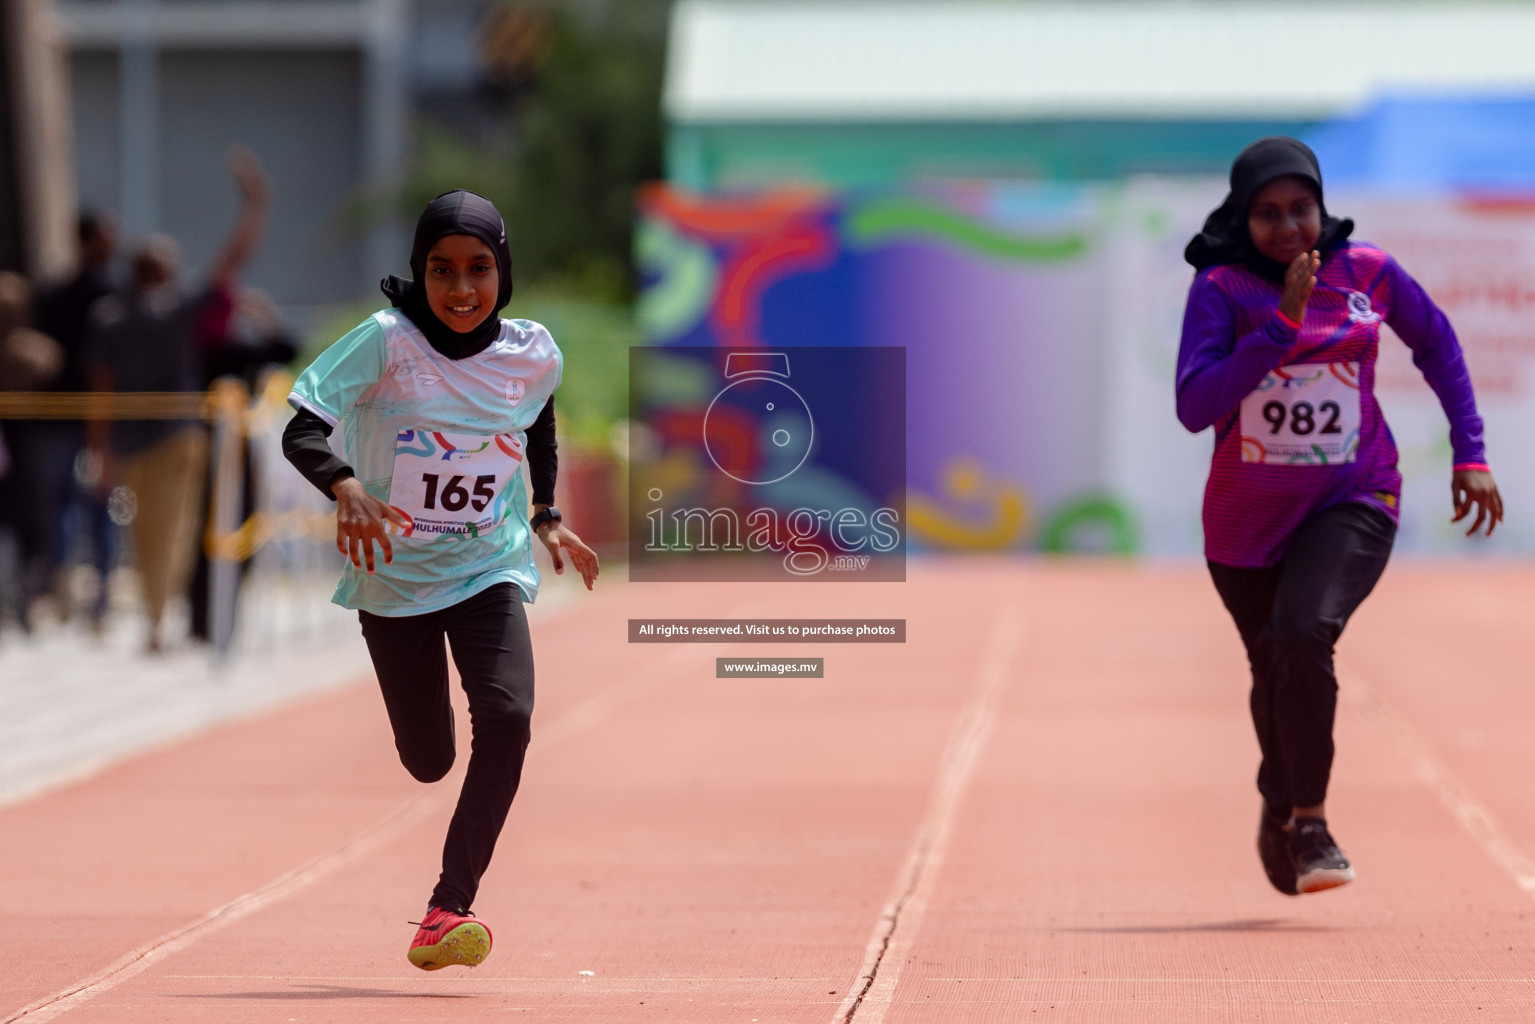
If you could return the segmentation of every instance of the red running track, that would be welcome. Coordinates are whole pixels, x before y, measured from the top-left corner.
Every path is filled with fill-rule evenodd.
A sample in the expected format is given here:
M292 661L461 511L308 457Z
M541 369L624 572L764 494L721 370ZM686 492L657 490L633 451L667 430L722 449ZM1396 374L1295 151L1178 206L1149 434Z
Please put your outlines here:
M493 956L479 969L418 973L403 956L431 882L457 779L420 787L396 764L381 705L360 664L360 684L139 757L83 782L0 811L0 1022L317 1021L791 1022L877 1024L1025 1021L1510 1022L1535 1020L1535 804L1526 734L1534 721L1535 573L1526 567L1395 564L1342 641L1339 754L1329 812L1360 879L1339 891L1288 899L1267 888L1253 850L1255 745L1246 718L1243 654L1200 568L1082 563L921 561L903 586L630 586L608 580L533 624L541 691L525 784L476 909L496 932ZM627 617L901 617L909 622L906 645L626 645ZM824 680L715 680L713 658L734 653L825 656Z

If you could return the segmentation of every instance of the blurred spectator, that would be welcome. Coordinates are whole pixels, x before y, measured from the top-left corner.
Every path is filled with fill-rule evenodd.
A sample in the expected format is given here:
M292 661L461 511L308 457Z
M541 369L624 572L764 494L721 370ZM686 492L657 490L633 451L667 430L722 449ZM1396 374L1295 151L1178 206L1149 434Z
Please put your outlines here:
M4 465L0 467L0 533L5 534L11 565L0 582L6 592L0 602L11 606L24 629L31 630L30 608L45 578L45 556L48 522L34 495L35 482L41 474L40 456L31 434L38 424L16 420L0 420L0 451L4 452ZM57 342L31 327L31 289L25 279L11 272L0 273L0 391L30 391L47 386L58 377L65 360Z
M188 295L176 286L180 249L165 235L142 239L131 253L129 287L96 303L89 316L86 355L88 381L93 390L136 392L201 392L205 380L202 338L225 334L236 278L252 256L264 230L270 189L268 178L253 154L241 147L231 151L230 167L242 197L240 213L202 288ZM101 494L119 482L127 488L122 504L131 504L134 547L149 627L148 648L152 653L164 649L163 616L169 598L184 591L193 561L199 502L208 454L208 435L200 420L91 421L88 440L102 462Z
M238 378L253 394L263 385L267 372L291 362L297 354L297 346L284 326L274 302L260 289L244 289L235 304L228 331L222 338L204 338L207 361L205 385L224 377ZM214 640L210 619L211 575L206 546L199 546L190 589L190 635L200 641ZM244 522L255 510L255 482L249 438L241 436L236 449L242 468L239 519ZM216 467L210 462L201 508L199 537L206 531L211 508ZM242 584L251 564L248 557L240 560L238 578Z
M222 377L238 377L253 391L259 386L266 372L273 367L286 366L295 358L298 350L294 339L283 323L279 311L270 296L260 289L243 288L234 304L227 331L221 338L208 339L205 386Z
M100 580L91 612L92 626L100 630L107 602L107 579L113 560L115 532L105 504L90 481L91 463L85 457L85 424L80 421L41 421L28 426L29 442L36 454L36 478L30 488L48 530L47 544L39 550L65 616L71 612L67 569L83 541L89 543L90 559ZM86 211L78 219L78 262L75 274L39 294L35 316L36 327L57 341L63 350L63 370L51 384L52 390L77 393L86 390L84 355L88 312L94 303L115 290L111 269L116 247L117 231L115 220L106 214Z
M63 354L59 346L52 338L30 327L32 300L31 288L24 278L12 272L0 272L0 390L14 391L39 389L56 379L63 367Z

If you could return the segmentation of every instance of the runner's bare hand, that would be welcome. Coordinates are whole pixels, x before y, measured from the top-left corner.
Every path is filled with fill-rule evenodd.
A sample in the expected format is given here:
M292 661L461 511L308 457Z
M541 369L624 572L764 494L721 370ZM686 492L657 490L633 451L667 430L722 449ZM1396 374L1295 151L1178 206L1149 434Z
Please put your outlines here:
M549 551L556 574L563 574L564 564L560 548L565 548L572 564L582 576L588 590L592 589L599 572L598 557L576 534L557 520L540 526L537 532L540 539Z
M385 527L386 521L405 529L410 523L397 509L371 496L355 477L347 477L331 486L337 500L337 546L341 553L349 557L355 567L364 569L370 574L375 573L374 542L378 543L386 564L392 562L392 546Z
M1502 521L1504 512L1501 496L1491 473L1485 470L1456 470L1452 477L1452 496L1455 512L1451 522L1459 522L1468 516L1474 506L1477 513L1474 521L1466 532L1467 537L1476 533L1486 521L1486 536L1491 536L1497 523Z
M1286 273L1284 290L1279 307L1283 314L1296 323L1302 322L1305 309L1316 283L1315 275L1320 266L1319 251L1313 250L1295 257Z

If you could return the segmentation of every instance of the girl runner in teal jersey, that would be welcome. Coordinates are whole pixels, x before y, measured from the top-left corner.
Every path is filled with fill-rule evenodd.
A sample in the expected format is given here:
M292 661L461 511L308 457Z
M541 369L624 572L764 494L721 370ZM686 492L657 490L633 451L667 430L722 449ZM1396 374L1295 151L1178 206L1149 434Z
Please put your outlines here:
M382 287L394 303L333 344L300 376L289 399L298 412L284 435L284 452L306 477L337 503L337 546L348 558L333 600L358 611L403 764L424 783L442 779L454 762L455 746L444 639L451 650L469 701L473 737L466 776L444 845L442 872L408 954L411 963L426 970L480 963L491 949L491 931L469 911L517 789L530 733L535 678L524 603L536 599L539 577L532 557L532 536L543 542L558 574L567 556L590 590L598 573L598 557L563 522L552 498L557 467L552 397L564 367L560 351L541 324L497 316L511 294L511 261L502 219L489 201L465 190L434 198L418 221L411 258L413 282L388 277ZM334 456L325 438L339 425L343 430L345 458ZM531 516L520 470L526 461L533 488Z

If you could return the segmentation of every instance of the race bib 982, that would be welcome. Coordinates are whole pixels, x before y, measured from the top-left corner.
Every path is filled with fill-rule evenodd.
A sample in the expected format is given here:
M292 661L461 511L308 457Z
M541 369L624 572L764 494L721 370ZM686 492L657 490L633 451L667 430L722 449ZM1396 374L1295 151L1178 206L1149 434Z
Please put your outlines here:
M389 527L402 536L428 539L442 535L485 536L501 526L509 510L511 482L523 459L523 447L515 435L475 436L416 430L399 431L394 455L389 504L411 521L406 528Z
M1356 458L1361 420L1359 362L1339 362L1327 364L1297 364L1273 370L1243 401L1240 408L1242 462L1273 465L1329 465L1353 462Z

